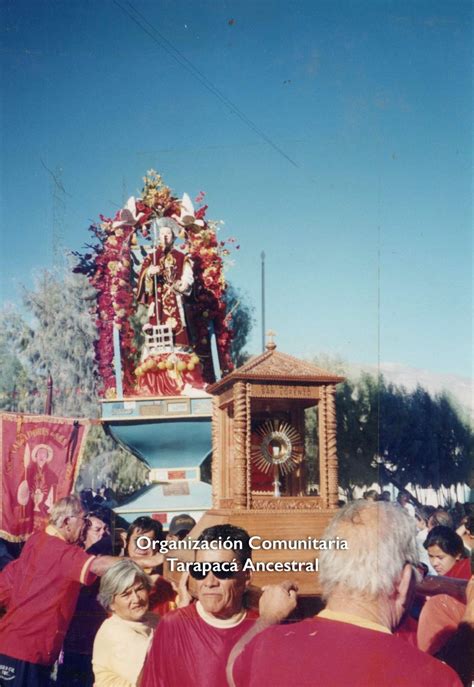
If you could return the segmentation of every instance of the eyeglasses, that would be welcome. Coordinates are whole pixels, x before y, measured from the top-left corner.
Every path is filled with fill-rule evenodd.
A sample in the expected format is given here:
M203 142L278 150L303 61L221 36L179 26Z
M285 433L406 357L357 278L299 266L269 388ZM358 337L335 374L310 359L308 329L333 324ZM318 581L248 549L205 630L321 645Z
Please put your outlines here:
M231 579L235 578L241 570L236 571L234 570L221 568L219 563L207 564L214 566L209 570L206 566L203 570L203 563L195 562L197 563L190 564L188 570L191 577L196 580L201 581L205 579L211 571L213 576L220 580Z

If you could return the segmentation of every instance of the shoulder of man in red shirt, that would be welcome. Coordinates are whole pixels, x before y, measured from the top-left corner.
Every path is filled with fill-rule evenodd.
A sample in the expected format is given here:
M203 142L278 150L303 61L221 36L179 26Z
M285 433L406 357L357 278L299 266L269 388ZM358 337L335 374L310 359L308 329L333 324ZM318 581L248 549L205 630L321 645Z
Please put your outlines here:
M277 626L267 629L251 641L235 661L233 672L236 687L256 687L265 681L275 687L309 687L317 682L334 687L366 687L371 684L380 687L433 687L462 687L460 680L452 669L393 635L342 622L319 618L315 618L296 623Z

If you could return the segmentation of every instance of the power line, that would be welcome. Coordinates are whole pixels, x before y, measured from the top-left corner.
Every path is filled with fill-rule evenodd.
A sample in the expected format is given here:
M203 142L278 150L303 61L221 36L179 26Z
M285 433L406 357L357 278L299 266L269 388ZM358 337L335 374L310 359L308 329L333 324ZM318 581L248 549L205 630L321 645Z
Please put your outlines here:
M145 33L160 47L166 52L182 67L196 78L201 84L205 88L211 93L249 128L261 138L292 165L297 168L300 166L288 155L248 117L239 109L237 105L226 96L182 53L162 34L158 31L154 25L129 2L127 4L135 14L144 22L148 25L149 29L133 14L116 0L112 1Z

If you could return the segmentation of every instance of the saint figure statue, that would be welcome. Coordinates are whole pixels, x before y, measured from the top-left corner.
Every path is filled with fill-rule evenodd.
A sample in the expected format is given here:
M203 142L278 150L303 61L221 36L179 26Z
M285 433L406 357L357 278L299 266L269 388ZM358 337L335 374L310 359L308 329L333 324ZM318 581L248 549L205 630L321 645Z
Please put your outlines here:
M191 346L190 334L185 312L186 299L191 293L194 279L192 261L188 256L173 247L180 227L172 218L160 218L152 223L155 244L151 253L144 259L139 276L137 291L137 301L148 306L148 320L143 329L146 333L159 325L165 325L172 330L174 346L185 349Z

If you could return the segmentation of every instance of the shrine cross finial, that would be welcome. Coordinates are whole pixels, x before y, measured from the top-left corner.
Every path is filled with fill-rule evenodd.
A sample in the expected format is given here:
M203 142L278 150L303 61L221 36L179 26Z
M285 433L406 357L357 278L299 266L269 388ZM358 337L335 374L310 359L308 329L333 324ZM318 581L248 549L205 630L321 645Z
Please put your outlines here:
M269 352L276 349L276 344L274 341L274 337L276 336L276 332L272 330L268 330L266 334L268 339L267 343L266 344L266 348Z

